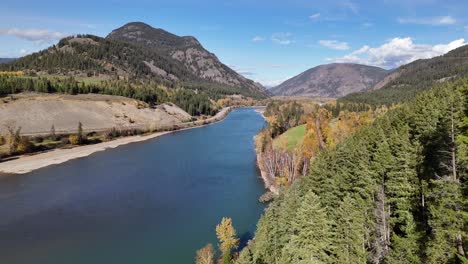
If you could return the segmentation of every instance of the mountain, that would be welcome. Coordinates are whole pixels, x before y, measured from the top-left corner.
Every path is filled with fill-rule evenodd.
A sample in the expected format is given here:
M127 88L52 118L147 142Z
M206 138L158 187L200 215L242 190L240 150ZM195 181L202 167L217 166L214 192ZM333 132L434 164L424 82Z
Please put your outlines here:
M383 104L390 104L405 101L413 97L421 91L431 88L436 84L443 83L447 81L468 77L468 44L448 52L444 55L428 59L421 59L405 65L401 66L388 75L374 86L369 92L351 94L339 100L343 101L372 104L376 105Z
M189 88L199 90L206 90L214 95L227 94L240 94L252 97L265 97L268 93L262 86L241 76L218 60L215 55L206 51L194 37L179 37L161 29L155 29L148 25L135 21L115 30L106 38L90 35L80 35L63 38L58 44L39 52L23 57L11 62L0 65L0 70L19 70L36 73L38 75L62 75L80 77L90 77L107 80L128 80L134 83L155 83L170 87Z
M12 61L16 59L14 58L0 58L0 64L5 63L11 62Z
M9 63L2 65L3 68L10 68L16 70L33 70L40 74L45 73L49 74L83 76L91 76L105 78L146 79L155 79L162 81L195 80L195 78L180 64L158 53L146 50L141 47L122 42L114 41L91 35L79 35L61 39L58 44L47 49L18 59Z
M144 48L165 56L181 64L193 75L204 80L231 86L242 87L253 92L266 94L265 89L259 84L242 76L219 61L216 56L205 49L195 37L189 36L180 37L162 29L154 28L142 22L131 22L111 32L105 39L115 40L128 43L137 44Z
M291 96L307 96L330 97L341 97L351 93L369 90L378 82L382 80L389 72L389 71L376 67L357 64L341 63L332 63L334 64L321 65L308 70L286 81L270 90L274 95Z

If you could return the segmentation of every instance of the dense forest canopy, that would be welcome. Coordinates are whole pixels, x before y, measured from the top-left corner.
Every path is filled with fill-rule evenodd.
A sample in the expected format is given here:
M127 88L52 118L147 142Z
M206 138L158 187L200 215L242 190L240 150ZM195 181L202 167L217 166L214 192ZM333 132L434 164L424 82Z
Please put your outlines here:
M308 175L297 180L277 199L271 203L259 222L254 240L240 253L237 263L433 263L466 263L465 248L467 238L466 225L467 217L466 198L467 194L466 173L468 162L468 80L464 80L437 86L412 100L388 112L335 146L322 150L311 163Z

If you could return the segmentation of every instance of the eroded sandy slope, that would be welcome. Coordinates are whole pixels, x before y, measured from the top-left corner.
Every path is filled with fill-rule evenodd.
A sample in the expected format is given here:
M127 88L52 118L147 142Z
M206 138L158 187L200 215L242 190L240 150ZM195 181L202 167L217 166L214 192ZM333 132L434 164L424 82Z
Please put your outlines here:
M50 132L52 125L54 125L57 133L64 132L74 132L77 128L78 122L81 122L85 131L99 131L114 127L120 127L155 128L171 126L177 124L190 120L191 116L181 109L174 105L164 104L155 108L151 108L143 102L127 98L115 96L91 94L83 95L31 94L19 94L12 97L4 98L0 99L0 133L4 132L5 128L5 124L14 122L16 126L21 126L23 134L48 133Z

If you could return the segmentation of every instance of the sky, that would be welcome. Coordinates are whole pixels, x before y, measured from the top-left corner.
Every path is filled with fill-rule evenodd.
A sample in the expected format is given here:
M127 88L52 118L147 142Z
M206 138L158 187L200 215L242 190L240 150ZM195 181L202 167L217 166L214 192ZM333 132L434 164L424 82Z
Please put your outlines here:
M468 0L376 0L372 1L344 0L284 0L228 0L106 0L54 1L50 0L34 1L3 0L0 19L0 57L19 57L45 48L56 43L63 37L75 34L88 33L104 37L113 30L129 22L140 21L182 36L190 35L196 37L206 49L215 54L224 63L246 77L271 87L310 68L323 64L338 62L361 63L391 69L418 59L437 56L468 43Z

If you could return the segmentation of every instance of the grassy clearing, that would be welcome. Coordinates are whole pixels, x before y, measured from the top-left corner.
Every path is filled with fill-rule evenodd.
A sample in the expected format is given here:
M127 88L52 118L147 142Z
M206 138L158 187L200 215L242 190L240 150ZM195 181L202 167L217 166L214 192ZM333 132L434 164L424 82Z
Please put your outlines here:
M282 148L286 147L287 150L292 150L296 148L299 144L301 144L305 136L306 130L306 126L305 124L290 129L285 132L276 138L275 138L273 142L273 146L276 148Z

